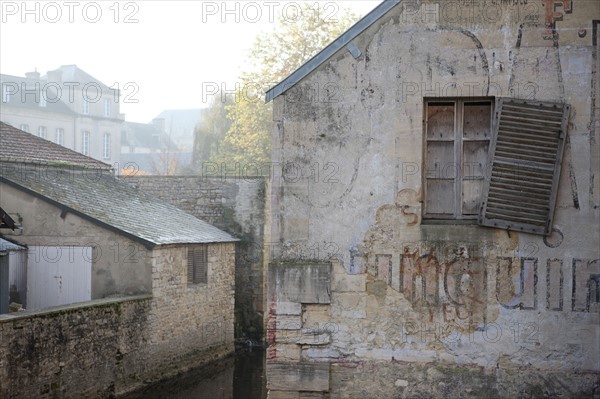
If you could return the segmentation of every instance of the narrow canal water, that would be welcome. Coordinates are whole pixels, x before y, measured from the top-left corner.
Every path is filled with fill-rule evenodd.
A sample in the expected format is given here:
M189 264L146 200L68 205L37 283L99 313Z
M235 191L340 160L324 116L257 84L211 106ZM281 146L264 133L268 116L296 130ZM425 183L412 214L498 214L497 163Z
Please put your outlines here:
M265 368L265 351L260 349L249 350L244 349L238 351L233 355L204 367L193 370L181 375L146 388L124 397L123 399L238 399L267 399Z

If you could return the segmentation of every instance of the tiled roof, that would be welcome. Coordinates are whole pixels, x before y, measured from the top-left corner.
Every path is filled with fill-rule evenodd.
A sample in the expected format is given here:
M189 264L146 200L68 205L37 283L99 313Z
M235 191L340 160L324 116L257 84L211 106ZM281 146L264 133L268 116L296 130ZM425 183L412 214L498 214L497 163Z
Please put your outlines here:
M59 173L54 173L49 178L42 175L15 171L4 172L0 180L60 207L67 211L78 215L119 233L141 242L149 249L157 245L175 244L232 242L238 240L227 233L157 198L136 189L114 177L108 170L98 175L62 169Z
M15 128L12 126L0 121L0 161L30 163L56 165L54 164L62 165L66 164L98 169L111 169L110 165L86 156L67 148Z

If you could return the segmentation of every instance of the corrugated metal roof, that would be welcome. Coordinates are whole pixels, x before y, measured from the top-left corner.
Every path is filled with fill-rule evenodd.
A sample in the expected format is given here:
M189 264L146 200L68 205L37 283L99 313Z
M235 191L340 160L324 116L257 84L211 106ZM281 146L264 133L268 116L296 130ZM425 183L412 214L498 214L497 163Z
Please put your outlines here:
M349 44L355 38L402 1L403 0L384 0L384 1L335 40L282 81L271 89L266 94L266 101L267 103L288 90L325 62L336 53Z
M6 252L17 251L26 250L26 248L1 238L0 239L0 253Z
M107 171L98 174L65 170L61 170L49 176L42 174L28 173L17 169L4 171L0 180L8 184L45 200L67 211L78 215L104 227L120 233L134 240L142 242L146 247L151 248L157 245L199 243L233 242L238 240L225 232L157 198L136 189L125 183L120 181Z

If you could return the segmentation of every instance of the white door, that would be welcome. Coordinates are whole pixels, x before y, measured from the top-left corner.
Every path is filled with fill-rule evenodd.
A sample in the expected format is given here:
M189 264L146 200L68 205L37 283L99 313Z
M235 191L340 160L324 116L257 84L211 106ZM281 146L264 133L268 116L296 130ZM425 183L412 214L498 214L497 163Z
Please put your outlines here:
M91 300L91 281L92 247L63 247L33 246L29 248L27 270L27 309L34 310L61 305L87 301Z

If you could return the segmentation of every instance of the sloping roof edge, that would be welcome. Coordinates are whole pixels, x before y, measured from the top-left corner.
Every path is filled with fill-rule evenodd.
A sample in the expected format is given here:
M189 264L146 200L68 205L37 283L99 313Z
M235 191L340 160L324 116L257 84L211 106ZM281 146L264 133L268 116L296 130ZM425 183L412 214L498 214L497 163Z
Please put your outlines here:
M157 244L120 229L107 223L68 206L28 188L10 180L10 179L0 176L0 182L7 184L30 195L31 195L59 208L61 211L71 213L78 216L99 226L120 234L132 240L140 243L145 247L150 250L157 246Z
M48 197L36 191L31 189L0 175L0 182L4 183L55 206L65 213L71 213L108 230L119 234L143 245L146 249L151 250L160 245L189 244L194 244L193 242L187 243L176 243L162 244L151 241L124 230L79 210L75 209L56 200ZM224 241L212 241L208 242L203 242L200 244L208 244L226 242ZM232 240L227 242L238 242L240 240L232 236Z
M5 254L10 252L27 250L27 247L25 245L19 244L0 235L0 254Z
M346 46L355 38L397 5L403 0L384 0L384 1L351 27L345 32L313 57L301 66L286 78L266 92L266 104L288 90L325 62L337 52L345 46Z

